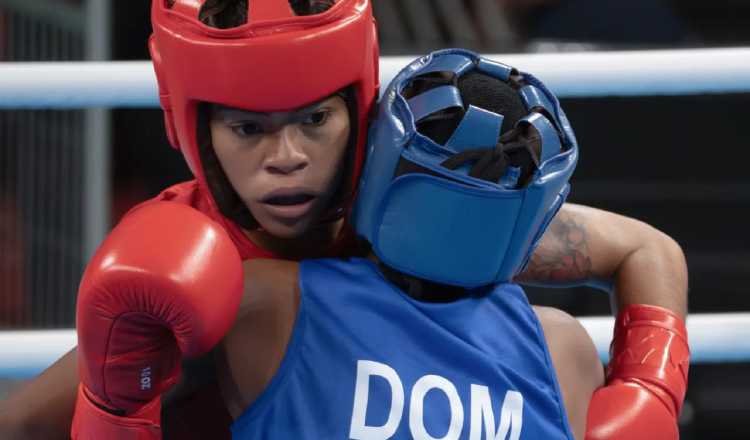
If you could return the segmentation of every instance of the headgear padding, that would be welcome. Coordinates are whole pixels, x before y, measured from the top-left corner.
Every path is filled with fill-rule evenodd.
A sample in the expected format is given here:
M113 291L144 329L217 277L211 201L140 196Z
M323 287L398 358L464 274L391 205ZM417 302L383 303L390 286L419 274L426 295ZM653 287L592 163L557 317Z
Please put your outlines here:
M532 76L464 50L452 49L432 53L411 63L396 76L381 99L376 120L370 128L366 162L353 217L357 232L371 243L373 251L383 263L403 273L434 282L470 288L500 282L506 282L523 269L540 238L569 192L568 182L577 161L577 143L571 127L556 98L541 82ZM514 127L536 132L542 145L529 180L519 186L518 178L519 170L509 165L506 175L496 183L469 176L467 166L451 170L442 165L446 160L468 149L496 149L506 116L490 110L499 108L493 99L505 100L502 94L484 94L489 109L466 103L460 87L462 78L479 72L512 85L524 106L524 115L507 114L507 119L518 119ZM444 142L439 143L420 132L417 127L453 109L461 119ZM406 161L425 172L396 173ZM415 80L439 83L430 87L414 88Z
M210 194L198 146L197 134L198 106L202 103L212 103L257 112L292 111L323 99L347 87L353 88L357 106L352 126L357 136L349 186L355 188L363 162L367 120L378 90L378 65L379 57L376 28L370 0L339 0L323 14L297 16L288 0L248 1L247 24L226 29L218 29L201 22L199 15L205 0L152 0L151 20L154 31L149 45L159 88L160 99L169 141L183 153L188 165L206 194ZM341 201L343 206L333 207L341 212L352 201L350 195Z

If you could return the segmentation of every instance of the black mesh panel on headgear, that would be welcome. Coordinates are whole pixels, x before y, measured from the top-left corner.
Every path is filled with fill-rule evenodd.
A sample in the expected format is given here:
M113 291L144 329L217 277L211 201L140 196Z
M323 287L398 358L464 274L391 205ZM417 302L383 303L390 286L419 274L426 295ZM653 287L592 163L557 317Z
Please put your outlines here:
M471 71L459 78L457 84L465 109L448 109L429 116L416 124L418 131L443 146L458 126L466 110L470 105L499 114L504 117L501 129L501 136L495 149L475 150L465 151L446 161L443 165L452 169L471 161L477 166L471 171L471 176L494 181L500 177L508 165L519 168L521 172L518 185L523 185L533 173L536 163L531 142L523 132L514 130L516 123L528 113L526 107L517 90L518 86L513 79L510 83L477 71ZM435 87L456 81L443 76L429 74L415 80L405 94L416 95ZM401 164L399 170L409 169L407 165Z
M458 85L465 107L471 105L505 116L501 130L501 135L514 127L517 122L527 114L525 105L516 89L506 82L477 71L472 71L459 78Z
M207 0L201 8L199 18L202 22L209 26L221 29L228 29L244 25L248 19L248 0Z
M335 0L288 0L295 13L300 16L313 15L325 12L335 4Z
M477 71L471 71L459 78L457 83L464 105L464 111L470 105L497 113L504 116L501 135L514 127L517 121L526 115L526 108L517 91L509 84L499 79ZM445 144L457 127L465 113L460 109L448 109L424 119L416 125L419 132L440 144ZM405 91L405 96L423 93L428 90L452 82L433 74L416 78L410 89Z
M199 19L206 24L210 26L222 29L226 29L244 25L248 20L248 5L249 1L285 1L283 0L207 0L202 6ZM296 15L300 16L313 15L325 12L335 4L335 0L288 0L290 6Z

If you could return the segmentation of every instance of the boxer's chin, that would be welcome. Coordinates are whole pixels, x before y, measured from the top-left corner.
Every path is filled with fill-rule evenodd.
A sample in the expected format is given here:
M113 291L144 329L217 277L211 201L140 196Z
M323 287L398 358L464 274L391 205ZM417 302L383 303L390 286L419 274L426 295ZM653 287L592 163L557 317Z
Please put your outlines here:
M277 238L288 239L295 239L301 237L311 229L320 213L319 201L318 198L295 205L277 205L262 203L257 203L252 206L251 213L263 231L268 234Z

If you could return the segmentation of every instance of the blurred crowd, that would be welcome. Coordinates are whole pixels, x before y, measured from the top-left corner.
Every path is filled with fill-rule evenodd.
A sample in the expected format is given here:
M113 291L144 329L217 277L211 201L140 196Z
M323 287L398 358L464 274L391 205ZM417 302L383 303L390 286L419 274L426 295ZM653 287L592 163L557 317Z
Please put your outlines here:
M383 51L395 53L414 53L448 45L457 45L495 53L525 51L548 50L551 43L557 51L567 44L576 49L584 44L607 48L669 47L695 43L696 38L668 2L657 0L606 1L596 0L434 0L380 0L374 3L381 27Z

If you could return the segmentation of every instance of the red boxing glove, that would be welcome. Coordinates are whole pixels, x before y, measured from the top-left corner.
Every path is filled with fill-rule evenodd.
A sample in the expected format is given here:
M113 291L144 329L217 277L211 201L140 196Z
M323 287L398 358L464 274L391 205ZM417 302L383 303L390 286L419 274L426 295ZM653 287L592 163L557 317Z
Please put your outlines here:
M684 320L671 311L660 307L647 305L630 305L620 312L615 323L614 338L610 348L610 361L607 368L607 384L595 391L589 404L586 435L586 440L606 440L645 439L666 440L679 439L677 421L686 393L689 362L689 350Z
M127 215L102 244L86 269L79 290L77 307L78 355L81 382L71 436L76 440L143 440L160 439L160 395L177 381L181 356L196 356L206 353L223 337L234 321L242 294L243 272L240 256L230 238L220 226L201 213L187 206L170 202L159 202L141 207Z

